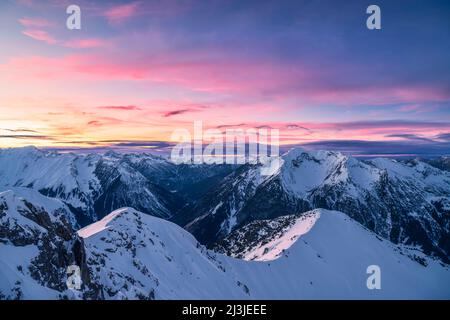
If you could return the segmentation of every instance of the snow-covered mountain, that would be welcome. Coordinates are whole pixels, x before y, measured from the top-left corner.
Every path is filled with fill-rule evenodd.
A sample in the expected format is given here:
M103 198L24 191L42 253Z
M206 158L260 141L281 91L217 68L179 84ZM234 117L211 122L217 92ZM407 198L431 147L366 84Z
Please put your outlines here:
M265 255L265 262L253 262L234 259L205 249L186 231L171 223L126 208L114 212L101 221L77 232L85 239L88 265L97 268L97 273L93 278L104 286L105 298L206 299L259 299L344 298L394 298L429 297L442 298L450 296L450 271L448 265L443 265L416 250L396 246L378 237L342 213L318 210L301 217L289 228L285 229L274 249L279 254ZM367 277L366 270L371 263L379 265L383 273L385 287L379 292L368 290L366 284ZM263 248L252 248L263 252Z
M422 159L412 160L415 161L423 161L439 169L443 170L450 171L450 157L448 156L442 156L437 158L431 159Z
M434 254L449 262L450 248L450 172L436 168L419 160L404 162L388 159L378 159L363 161L334 152L320 151L310 152L300 149L295 149L282 156L281 167L270 176L261 175L261 166L244 165L240 167L197 165L176 165L163 158L149 154L118 154L113 152L83 155L70 153L47 152L31 147L0 150L0 191L20 186L34 189L45 195L62 200L74 214L78 224L82 226L97 221L110 212L121 207L132 207L142 212L170 220L186 228L202 243L210 246L238 228L252 221L300 213L316 208L325 208L344 212L384 238L393 242L421 246L425 252Z
M376 159L364 161L335 152L321 151L310 152L300 149L294 149L282 156L280 169L270 176L261 176L261 166L243 166L225 178L221 184L214 188L186 210L185 214L175 217L175 221L184 226L202 243L211 245L227 236L233 231L255 220L275 218L281 216L301 213L316 208L322 208L341 211L384 238L398 244L414 245L422 248L425 252L434 254L449 263L450 253L450 173L439 169L420 161L404 163L391 159Z
M25 187L37 190L44 195L62 200L74 212L78 222L82 226L96 221L112 211L125 206L132 207L145 213L168 219L193 198L203 195L209 184L219 180L232 170L225 166L190 166L182 165L178 166L161 157L150 154L121 154L110 152L103 154L83 154L48 152L31 147L12 149L0 149L0 191L7 190L13 187Z
M225 269L224 262L227 258L208 251L197 242L194 237L176 225L166 221L146 215L129 208L123 208L115 211L100 221L78 231L79 235L84 238L87 254L87 262L93 273L92 281L101 284L103 297L109 299L206 299L219 298L244 299L248 296L241 278Z
M2 228L0 235L0 299L7 299L179 299L278 299L349 298L388 299L431 298L450 299L450 267L413 249L395 245L377 236L344 214L322 210L285 218L291 220L283 229L268 228L265 235L270 241L266 243L254 242L249 252L263 261L248 261L236 259L208 250L197 242L192 235L173 223L127 208L116 210L99 221L80 230L76 234L65 219L57 200L42 197L32 190L27 194L8 191L0 194L0 216ZM81 290L66 289L66 267L75 263L81 267L83 284ZM371 264L379 265L382 271L382 290L369 290L366 285L367 278L366 269ZM29 197L47 205L39 206L28 201ZM279 221L269 221L262 224L280 224Z
M0 193L0 299L32 299L49 298L53 299L62 298L62 294L67 288L65 283L67 266L77 264L86 269L83 262L84 250L82 239L77 236L72 226L70 210L60 201L43 196L31 189L19 188ZM88 275L85 271L82 278L87 279Z
M297 215L292 215L279 217L271 220L256 220L234 231L226 237L214 245L214 251L223 253L229 256L250 261L268 261L276 259L283 255L285 251L295 243L299 237L309 232L324 210L316 209Z
M0 299L230 299L377 298L450 298L450 173L417 159L403 162L386 159L360 160L333 152L295 149L282 156L279 168L270 176L263 175L261 166L247 165L239 166L175 165L163 158L147 154L118 154L114 153L83 155L48 152L32 148L0 150ZM381 266L383 280L382 290L368 290L366 268L370 265ZM66 289L67 267L74 264L80 266L83 286L79 291ZM181 228L167 219L185 227ZM216 251L208 250L204 244Z

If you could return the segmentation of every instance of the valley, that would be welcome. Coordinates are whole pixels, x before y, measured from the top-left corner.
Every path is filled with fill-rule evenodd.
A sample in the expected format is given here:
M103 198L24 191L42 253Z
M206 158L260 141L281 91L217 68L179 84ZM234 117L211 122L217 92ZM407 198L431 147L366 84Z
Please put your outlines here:
M176 166L161 157L145 154L94 154L90 155L58 154L33 148L0 150L0 298L5 299L303 299L446 299L450 298L449 241L449 210L450 174L419 160L404 162L388 159L360 160L330 151L312 152L296 149L282 156L282 166L273 176L262 176L257 165L227 166ZM368 290L366 269L373 265L381 267L381 290ZM80 266L82 286L80 290L68 289L66 269L72 265Z

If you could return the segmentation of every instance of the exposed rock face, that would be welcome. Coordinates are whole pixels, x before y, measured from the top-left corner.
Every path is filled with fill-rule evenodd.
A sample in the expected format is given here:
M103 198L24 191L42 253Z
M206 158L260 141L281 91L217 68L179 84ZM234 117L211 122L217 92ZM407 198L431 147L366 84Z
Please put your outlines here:
M19 255L13 259L20 259L22 263L15 264L14 286L8 291L1 293L5 299L12 299L21 298L24 294L23 290L33 291L32 286L40 286L52 290L54 295L61 298L68 295L66 282L67 276L66 271L68 266L75 265L80 267L83 286L86 296L99 297L95 285L91 287L90 275L86 260L86 254L83 239L77 236L69 220L71 212L62 202L44 197L29 189L17 189L0 193L0 242L2 246L2 259L8 260L7 252ZM34 201L39 200L38 204L31 203L29 199ZM23 252L23 257L19 256Z
M448 156L443 156L441 157L440 157L432 159L416 159L411 162L423 161L439 169L447 171L450 171L450 157Z
M76 221L79 226L84 226L97 221L114 210L123 207L132 207L140 211L151 215L168 219L176 215L178 211L187 204L204 194L211 184L215 184L234 169L232 166L186 165L176 165L163 158L150 154L121 154L110 152L103 154L64 154L31 148L6 149L0 150L0 191L7 190L13 187L27 187L38 191L43 195L61 200L66 204L75 215Z
M253 261L238 260L208 250L197 242L190 234L173 223L138 212L130 207L116 210L99 221L78 231L78 236L64 223L60 223L52 210L32 204L22 198L2 193L0 197L8 204L7 216L26 228L39 230L37 244L14 246L9 239L1 238L9 244L0 244L0 299L295 299L318 298L326 299L432 298L449 299L450 272L449 267L413 248L397 246L375 235L343 213L320 210L263 221L255 221L232 233L224 240L231 254ZM383 268L383 281L388 284L378 293L366 288L365 270L370 263L379 263ZM74 263L82 267L83 287L79 290L70 290L65 286L66 278L63 272L68 264ZM42 226L22 215L19 211L40 222L45 221ZM61 229L47 228L49 219Z
M217 299L329 297L367 297L361 285L365 281L353 282L349 292L337 287L328 291L324 278L331 281L341 280L344 288L352 277L349 270L356 272L373 258L389 265L391 281L401 287L391 289L385 297L448 297L449 293L440 287L448 282L448 265L450 253L450 173L418 160L403 162L385 159L362 161L333 152L293 150L282 157L281 166L270 176L261 175L261 166L244 165L238 168L222 166L176 166L160 158L147 155L63 155L31 149L0 150L0 299L140 299L213 298ZM82 289L77 291L67 289L67 266L80 266ZM263 264L235 260L206 249L183 229L151 215L173 220L195 235L200 242L222 253L245 260L271 261ZM281 276L283 285L259 280L267 276L275 277ZM305 297L297 288L311 288ZM339 210L344 213L331 213L319 208ZM317 295L325 290L330 296ZM308 232L307 223L315 226ZM419 281L410 284L417 274ZM358 241L366 243L368 248L361 246ZM135 207L116 210L124 206Z
M440 170L420 161L405 163L387 159L376 159L369 161L362 161L333 152L308 152L296 149L282 157L282 165L275 175L262 178L259 166L244 166L226 178L220 186L213 190L188 209L184 215L187 219L179 221L204 244L211 245L225 237L233 231L255 220L275 218L281 216L300 213L316 208L321 208L342 211L371 230L392 242L422 247L425 252L434 254L449 263L450 251L450 176L449 172Z

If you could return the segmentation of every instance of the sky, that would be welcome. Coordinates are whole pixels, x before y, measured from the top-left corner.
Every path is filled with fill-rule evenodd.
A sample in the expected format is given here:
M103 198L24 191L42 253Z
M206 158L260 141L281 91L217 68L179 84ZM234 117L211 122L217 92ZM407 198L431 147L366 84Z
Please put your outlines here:
M0 148L31 145L64 150L115 148L161 150L173 146L172 135L175 129L185 128L192 131L194 121L202 121L204 129L253 128L278 129L283 147L298 146L343 151L358 155L370 154L441 155L450 153L450 1L383 0L367 1L254 1L250 0L170 1L2 0L0 6ZM68 30L66 9L71 3L81 7L81 30ZM366 7L376 3L381 9L381 30L368 30Z

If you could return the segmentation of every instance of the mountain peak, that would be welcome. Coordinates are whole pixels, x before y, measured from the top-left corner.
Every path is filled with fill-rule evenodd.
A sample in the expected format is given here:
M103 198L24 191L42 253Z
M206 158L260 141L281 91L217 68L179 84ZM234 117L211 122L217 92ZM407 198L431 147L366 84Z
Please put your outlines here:
M128 213L136 211L135 210L131 208L122 208L114 211L107 215L102 219L78 231L78 235L83 238L87 238L92 236L104 230L108 229L109 225L112 221L120 216L124 216Z
M220 244L215 248L219 251L223 251L228 253L228 255L246 260L259 261L270 261L275 260L282 256L284 252L297 242L299 238L308 233L315 224L320 218L323 213L329 214L328 210L320 209L316 209L301 214L293 215L283 216L270 220L257 220L248 224L232 233L222 241L218 243Z
M20 155L36 153L43 154L44 152L44 151L34 146L24 146L26 147L9 148L1 149L0 147L0 152L12 153L16 154L20 154Z
M340 152L324 150L309 150L302 147L296 147L291 149L284 154L282 155L283 159L288 160L296 159L300 157L309 158L320 160L324 160L327 158L331 157L340 159L344 159L349 158L349 157Z

